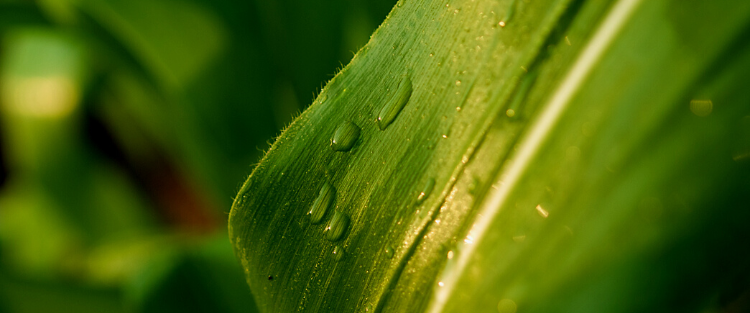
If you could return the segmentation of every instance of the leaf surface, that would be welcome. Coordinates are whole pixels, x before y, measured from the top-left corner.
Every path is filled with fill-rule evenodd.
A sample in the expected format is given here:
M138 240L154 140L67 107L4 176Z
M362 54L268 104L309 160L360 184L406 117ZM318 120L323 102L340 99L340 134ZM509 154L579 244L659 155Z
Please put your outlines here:
M748 250L736 246L749 235L740 225L748 220L748 172L748 93L741 90L750 73L750 49L746 44L750 5L721 1L466 1L401 1L350 64L331 80L310 108L297 118L279 137L239 192L230 214L229 234L258 305L267 312L314 311L462 312L657 311L676 306L692 309L708 305L731 275L716 273L718 263L735 272L746 270ZM321 195L336 195L319 223L311 223L309 214ZM350 144L349 149L332 149L334 135ZM678 300L685 293L696 294L690 301Z

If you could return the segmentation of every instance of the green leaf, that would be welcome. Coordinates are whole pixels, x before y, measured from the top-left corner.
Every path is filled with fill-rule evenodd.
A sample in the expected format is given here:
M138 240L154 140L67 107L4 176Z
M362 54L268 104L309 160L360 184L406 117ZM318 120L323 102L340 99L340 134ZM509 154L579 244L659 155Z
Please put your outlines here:
M259 307L266 312L312 311L461 312L592 312L695 311L730 306L749 287L748 264L750 173L750 95L742 88L750 77L750 3L681 1L508 1L401 1L350 64L329 82L316 101L280 135L238 194L230 214L229 234ZM310 222L309 212L325 185L334 188L335 200L320 224ZM338 128L351 122L360 129L351 150L337 151L330 146ZM340 240L331 241L325 231L341 230L340 217L349 219Z

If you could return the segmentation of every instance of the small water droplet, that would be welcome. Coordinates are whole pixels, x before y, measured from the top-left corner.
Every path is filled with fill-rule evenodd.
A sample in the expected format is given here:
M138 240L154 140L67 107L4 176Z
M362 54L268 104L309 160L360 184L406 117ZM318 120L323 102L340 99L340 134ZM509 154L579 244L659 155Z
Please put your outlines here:
M385 248L385 254L388 259L393 258L395 252L393 248L390 246L389 246Z
M515 110L511 109L507 109L506 111L506 115L509 117L514 117L515 115Z
M462 82L460 80L456 80L455 83L456 86L460 86Z
M333 150L338 151L348 151L353 147L360 135L360 128L355 124L349 121L346 121L339 126L335 131L333 136L331 140L331 146Z
M433 150L435 148L436 144L436 140L429 140L428 138L427 142L428 141L425 147L429 150Z
M429 56L432 57L435 55L432 53L430 53Z
M328 210L332 205L335 199L336 191L334 187L330 183L326 182L323 185L308 214L309 214L310 222L313 224L317 224L321 223L326 214Z
M474 195L475 195L478 190L480 185L480 180L475 177L474 177L469 184L468 188L469 194Z
M398 7L402 7L403 5L404 0L403 0L401 1L400 1L397 3Z
M373 312L373 308L371 304L367 304L365 307L365 312Z
M536 208L537 213L541 216L541 217L546 218L549 216L549 212L544 209L541 205L537 205Z
M507 11L506 11L505 15L498 24L499 26L504 27L510 22L513 17L514 14L516 9L516 4L517 0L512 0Z
M435 184L435 179L433 178L429 178L426 182L419 194L417 198L417 204L421 204L425 199L429 197L430 194L434 188Z
M338 246L335 246L333 251L332 253L334 256L334 260L337 262L341 261L344 257L345 255L345 251L342 247L337 245Z
M342 239L348 228L350 220L348 216L344 213L337 210L334 210L334 215L328 225L324 230L324 234L326 239L330 241L337 241Z
M497 306L497 309L499 313L514 313L517 311L517 307L516 303L512 300L508 299L503 299L501 300L500 300Z
M450 251L448 251L447 255L447 259L453 259L454 255L454 253L451 249Z
M395 119L410 99L412 92L412 85L409 77L407 74L399 85L395 94L386 104L381 110L377 119L377 124L380 130L385 130Z
M712 112L713 108L713 104L711 100L701 100L695 99L690 101L690 110L696 115L700 117L704 117L709 115Z
M440 287L444 287L445 285L445 283L441 281L439 282L438 283L439 288Z

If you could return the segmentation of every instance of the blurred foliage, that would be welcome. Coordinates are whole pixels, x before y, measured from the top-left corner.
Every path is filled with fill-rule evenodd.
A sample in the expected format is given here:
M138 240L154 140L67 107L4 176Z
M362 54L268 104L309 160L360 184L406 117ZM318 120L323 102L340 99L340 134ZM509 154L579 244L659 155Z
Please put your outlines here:
M396 1L359 0L355 1L109 0L0 0L0 312L254 312L254 303L226 236L224 225L234 195L272 137L311 101L318 89L362 46Z

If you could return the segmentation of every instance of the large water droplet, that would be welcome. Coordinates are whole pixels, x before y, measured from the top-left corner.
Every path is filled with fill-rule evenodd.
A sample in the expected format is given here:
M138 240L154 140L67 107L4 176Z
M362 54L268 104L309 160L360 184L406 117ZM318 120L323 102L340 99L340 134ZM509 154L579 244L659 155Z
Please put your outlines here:
M422 189L417 198L417 204L421 204L425 199L429 197L430 194L434 188L435 184L435 179L433 178L429 178L426 182Z
M339 126L336 130L331 140L331 146L333 150L338 151L347 151L351 149L356 142L360 135L360 128L356 125L350 121L346 121Z
M397 91L381 110L377 119L377 124L380 130L384 130L392 123L411 97L412 91L412 85L409 77L407 74L398 87Z
M328 225L324 231L325 238L330 241L337 241L342 239L348 228L350 220L348 216L344 213L337 210L335 210L334 215Z
M336 191L334 187L326 181L322 187L309 212L310 220L311 224L318 224L322 221L326 214L328 210L334 202Z
M333 251L334 259L336 262L340 261L344 258L345 254L345 249L344 251L343 247L336 245L338 246L335 246Z

